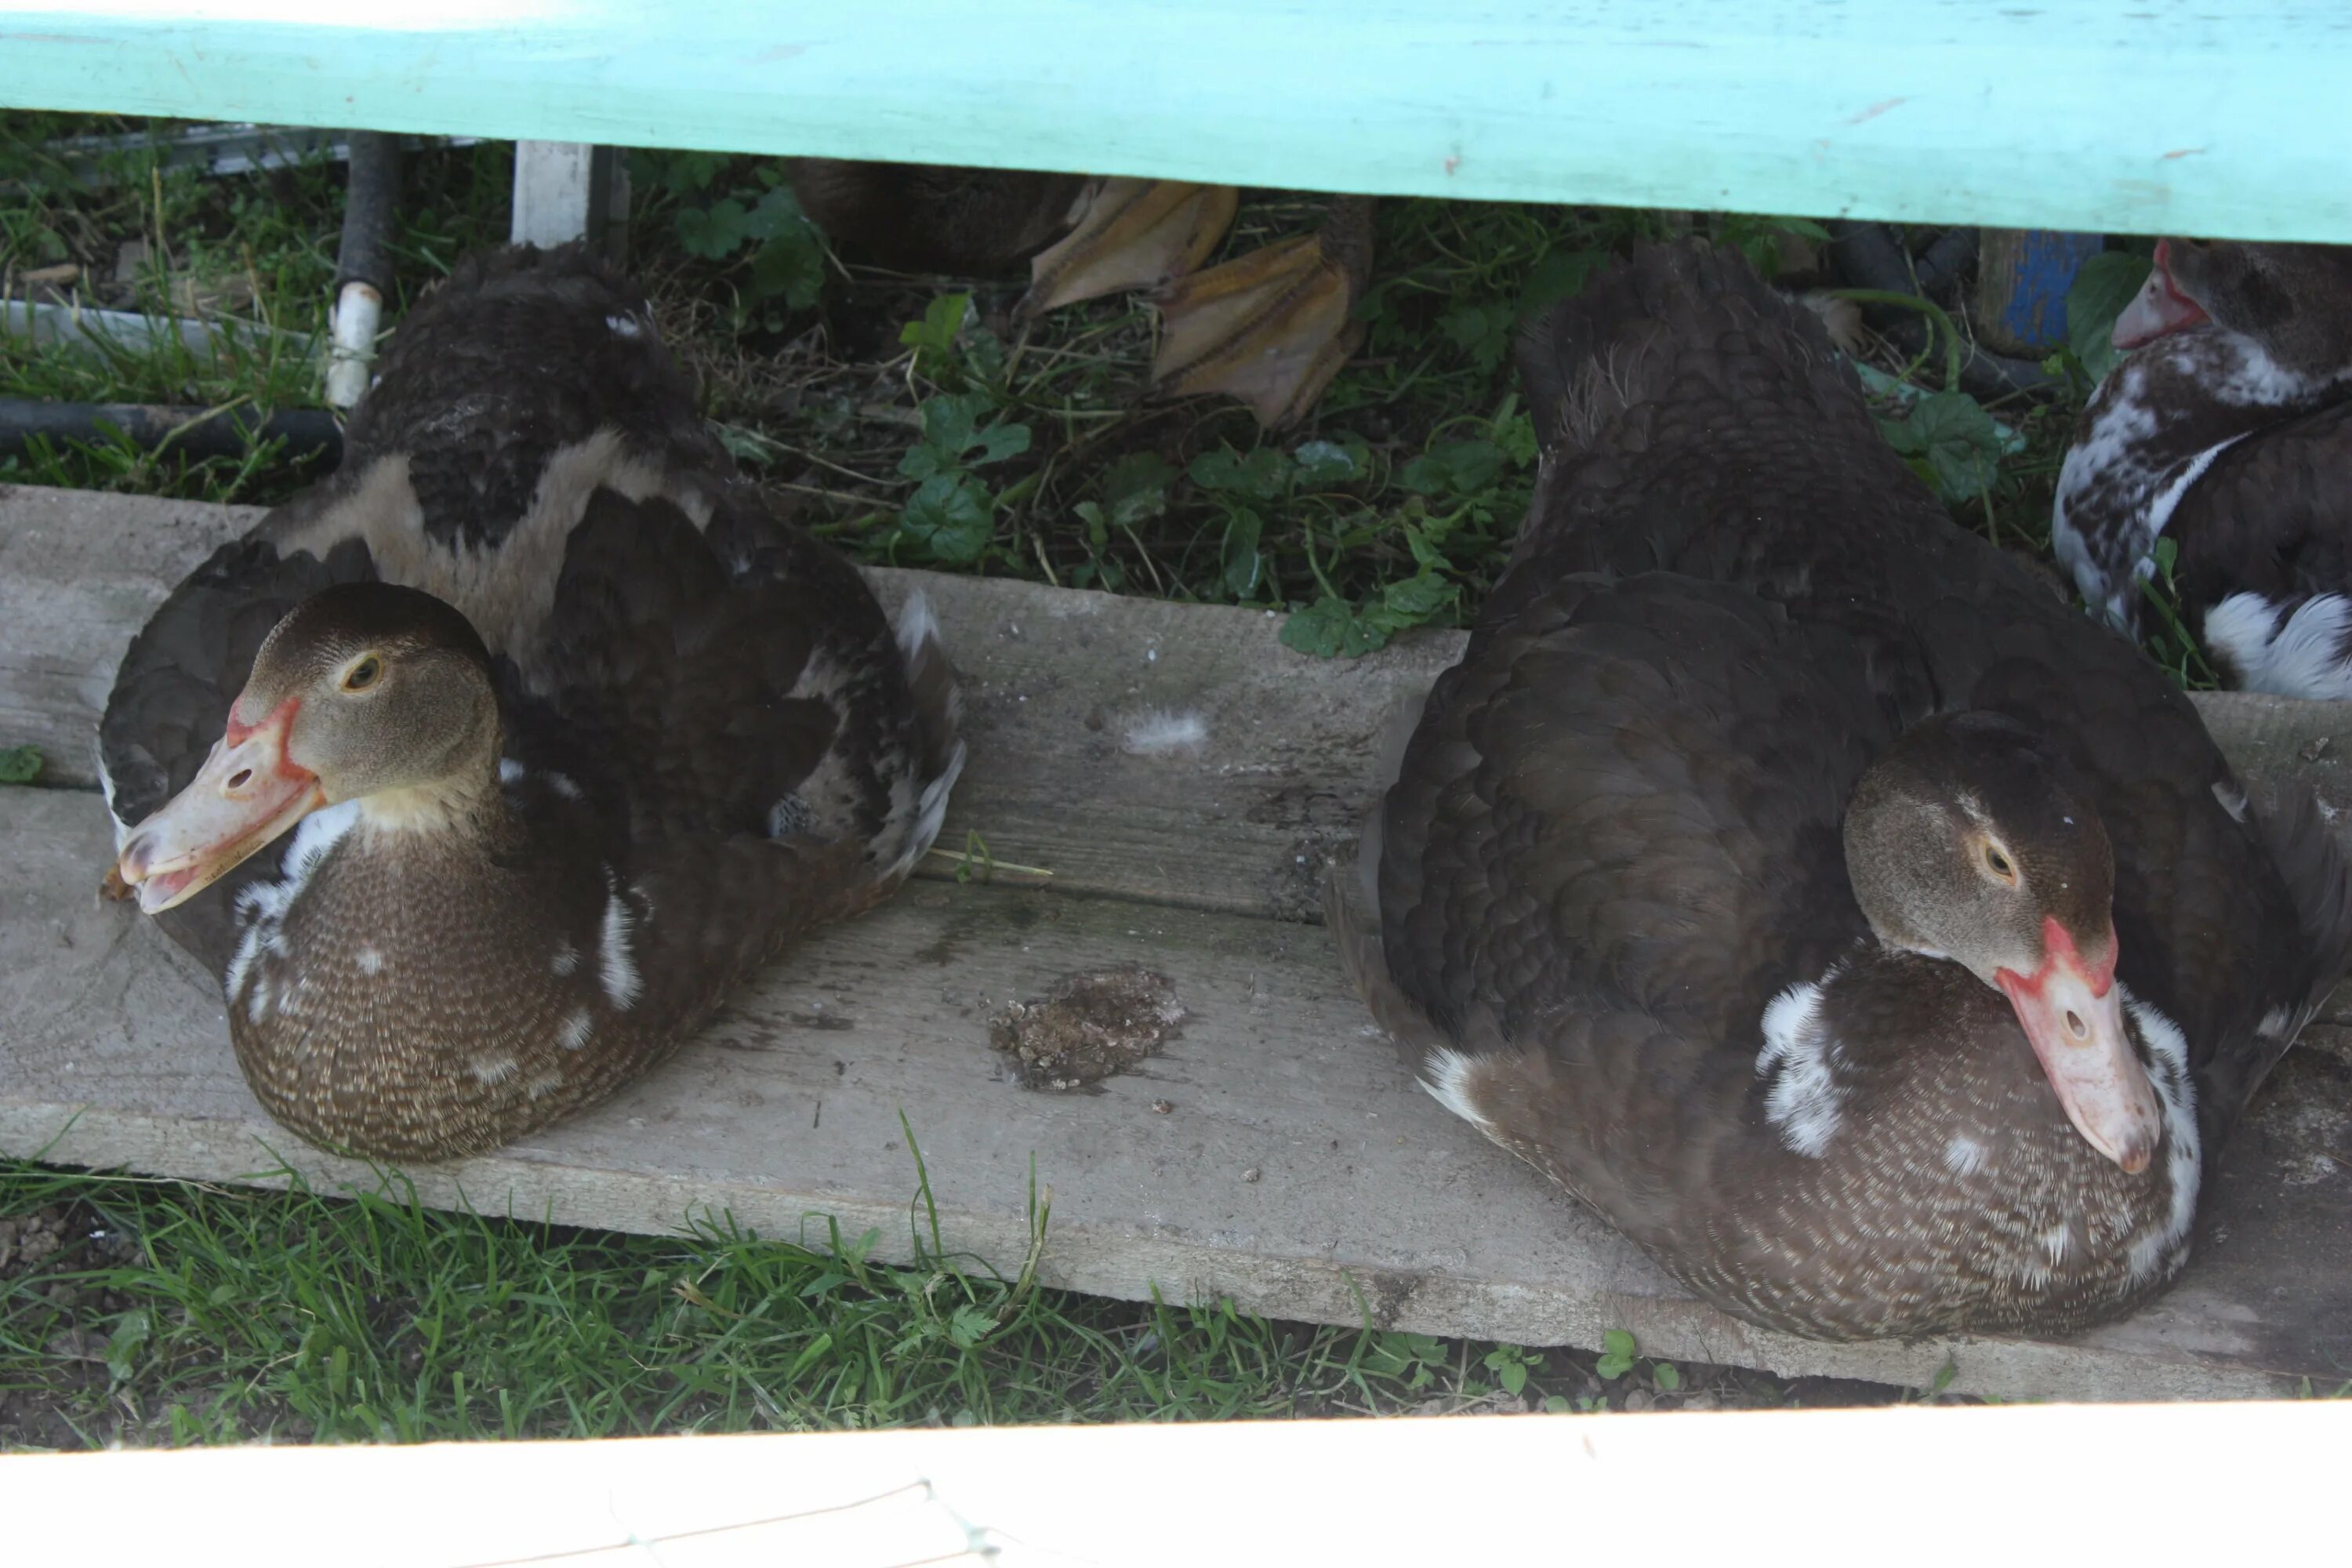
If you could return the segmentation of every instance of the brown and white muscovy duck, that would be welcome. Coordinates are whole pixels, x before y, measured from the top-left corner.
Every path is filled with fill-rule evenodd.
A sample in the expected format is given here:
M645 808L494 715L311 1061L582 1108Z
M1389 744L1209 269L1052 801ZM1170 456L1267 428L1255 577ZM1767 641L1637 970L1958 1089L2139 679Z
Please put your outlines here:
M2244 1102L2342 973L2352 952L2352 881L2312 801L2258 815L2182 694L2138 650L2058 603L2026 565L1956 526L1876 434L1853 375L1809 314L1769 290L1732 253L1649 247L1541 320L1522 346L1522 377L1549 446L1520 541L1458 664L1433 685L1353 867L1333 878L1332 924L1373 1007L1438 1100L1590 1204L1707 1300L1759 1324L1819 1338L2071 1329L2124 1310L2166 1284L2186 1258L2200 1182Z
M2158 540L2171 538L2182 611L2227 680L2247 689L2314 699L2352 699L2352 247L2161 240L2147 284L2112 329L2116 348L2136 351L2103 381L2085 409L2062 471L2053 510L2053 542L2088 603L2127 634L2137 635L2140 584L2153 573Z
M116 872L173 938L221 976L237 1061L264 1108L306 1139L382 1159L434 1160L490 1149L599 1100L672 1052L795 933L885 898L932 843L962 761L954 680L927 606L912 600L893 628L853 566L769 508L709 434L638 289L578 248L504 251L464 260L399 330L349 428L341 470L210 558L174 591L129 647L102 721L99 749L121 854Z
M1015 313L1029 317L1121 290L1150 289L1164 325L1151 375L1152 395L1169 398L1221 393L1246 403L1266 428L1289 426L1311 410L1364 334L1352 311L1369 284L1374 236L1372 198L1336 197L1315 233L1288 237L1202 271L1195 271L1231 227L1240 197L1235 187L947 166L803 158L794 165L793 186L804 209L835 243L884 266L981 275L1028 261L1033 281Z

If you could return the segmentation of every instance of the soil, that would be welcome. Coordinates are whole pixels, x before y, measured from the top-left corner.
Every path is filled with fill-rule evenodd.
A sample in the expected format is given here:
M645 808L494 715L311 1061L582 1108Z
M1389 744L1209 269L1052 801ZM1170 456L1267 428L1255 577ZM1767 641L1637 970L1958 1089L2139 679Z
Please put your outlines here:
M1010 1058L1016 1079L1030 1089L1066 1090L1088 1087L1138 1066L1177 1035L1186 1013L1167 976L1134 966L1068 974L1044 999L1013 1003L990 1021L991 1046Z
M130 1306L117 1292L92 1283L90 1275L135 1261L141 1249L137 1241L83 1204L55 1204L21 1215L0 1217L0 1332L39 1339L47 1352L39 1383L0 1389L0 1450L20 1447L73 1449L115 1436L82 1430L65 1413L90 1409L93 1394L110 1386L107 1356L112 1324Z

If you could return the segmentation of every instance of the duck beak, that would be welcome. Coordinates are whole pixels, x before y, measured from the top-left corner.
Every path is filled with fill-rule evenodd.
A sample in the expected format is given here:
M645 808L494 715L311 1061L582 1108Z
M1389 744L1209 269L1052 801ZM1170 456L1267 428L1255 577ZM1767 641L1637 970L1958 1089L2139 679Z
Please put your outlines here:
M327 801L317 776L289 761L286 751L293 720L300 703L299 697L288 700L257 724L240 724L233 706L226 733L187 787L130 833L117 867L122 881L137 889L141 909L152 915L175 906L213 883Z
M2143 288L2116 320L2111 331L2111 345L2117 351L2130 351L2168 334L2201 323L2209 319L2202 307L2178 289L2168 268L2168 241L2158 241L2153 266Z
M2068 932L2053 919L2044 919L2045 959L2042 967L2030 977L2003 967L1996 973L2053 1088L2076 1130L2093 1146L2128 1173L2136 1174L2148 1166L2163 1131L2160 1108L2127 1032L2112 959L2095 972L2084 962Z

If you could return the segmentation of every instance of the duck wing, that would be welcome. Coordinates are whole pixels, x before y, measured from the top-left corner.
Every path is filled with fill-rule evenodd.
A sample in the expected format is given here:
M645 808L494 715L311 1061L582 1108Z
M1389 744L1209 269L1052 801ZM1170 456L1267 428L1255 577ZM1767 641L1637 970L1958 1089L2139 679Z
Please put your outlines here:
M1704 1186L1718 1150L1755 1131L1761 1018L1778 989L1824 973L1869 933L1845 878L1840 829L1847 791L1894 730L1867 672L1870 633L1801 625L1748 590L1662 572L1617 580L1590 574L1559 579L1506 616L1486 619L1464 663L1442 677L1383 804L1375 907L1343 911L1342 934L1377 923L1377 945L1356 942L1350 963L1404 1005L1381 1009L1417 1057L1434 1045L1472 1055L1505 1050L1523 1065L1512 1093L1485 1102L1498 1141L1528 1155L1642 1237L1643 1212L1667 1222L1666 1194Z
M292 607L328 586L376 576L365 545L354 540L320 558L307 552L284 553L258 531L220 547L175 588L133 638L121 663L99 727L97 754L119 846L128 832L191 783L226 729L227 716L266 636ZM275 857L250 859L189 901L157 917L168 934L216 974L236 947L235 900L238 890L256 877L277 874Z
M2352 401L2290 420L2225 447L2180 497L2165 529L2179 548L2174 569L2189 617L2200 623L2209 652L2230 668L2242 688L2307 698L2352 698Z
M707 527L661 496L635 500L607 488L593 491L572 534L548 622L548 642L513 710L532 715L516 743L529 765L552 767L576 782L620 837L611 870L653 1012L691 1023L802 930L861 910L888 894L934 837L963 753L955 733L955 693L934 637L907 649L851 565L770 510L749 486L719 485Z

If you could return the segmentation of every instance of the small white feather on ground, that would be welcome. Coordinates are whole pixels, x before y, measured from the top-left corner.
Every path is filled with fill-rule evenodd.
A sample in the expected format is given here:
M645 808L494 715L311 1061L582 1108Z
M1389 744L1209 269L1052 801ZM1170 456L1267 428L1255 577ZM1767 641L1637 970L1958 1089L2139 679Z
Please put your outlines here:
M1121 749L1130 755L1151 756L1196 752L1206 743L1209 733L1206 719L1197 710L1150 710L1129 718L1123 726Z

